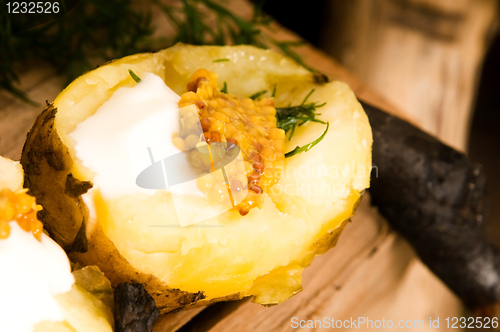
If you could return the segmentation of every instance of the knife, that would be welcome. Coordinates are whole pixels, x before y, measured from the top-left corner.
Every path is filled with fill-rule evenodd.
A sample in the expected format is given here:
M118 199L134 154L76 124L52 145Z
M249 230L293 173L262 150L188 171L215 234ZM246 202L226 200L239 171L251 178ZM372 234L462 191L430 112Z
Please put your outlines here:
M376 206L392 227L407 239L413 247L422 261L473 311L491 316L497 315L500 296L500 258L499 251L488 239L485 228L486 222L486 179L482 166L469 160L464 154L453 149L420 129L365 102L361 102L369 118L374 138L373 147L373 166L370 191L372 198L372 204Z

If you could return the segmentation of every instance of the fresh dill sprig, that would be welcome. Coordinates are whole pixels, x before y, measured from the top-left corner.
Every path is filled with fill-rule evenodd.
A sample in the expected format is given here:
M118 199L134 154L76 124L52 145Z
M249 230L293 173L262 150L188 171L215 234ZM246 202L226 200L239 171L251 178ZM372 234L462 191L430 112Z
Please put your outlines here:
M253 18L246 20L227 9L221 0L181 0L175 4L167 4L160 0L148 0L145 6L137 6L136 0L87 0L79 2L77 6L67 13L50 22L13 34L6 11L0 11L0 84L0 88L27 102L31 102L23 91L18 88L19 78L17 68L29 59L40 59L54 66L60 74L66 75L67 83L83 73L94 68L98 64L117 58L144 51L153 51L167 47L177 42L199 45L235 45L246 44L264 48L275 46L284 54L313 72L317 72L305 64L300 56L292 48L302 45L302 42L290 41L279 41L264 33L262 28L268 26L274 20L262 12L263 0L255 0ZM152 12L159 9L176 30L176 36L167 43L164 39L151 39L154 32L152 21ZM220 59L214 62L222 62L228 60Z
M261 90L263 91L259 91L253 94L249 97L250 99L255 100L257 99L266 93L267 93L267 90Z
M129 69L128 71L130 75L134 80L134 81L138 83L142 81L141 80L133 71Z
M329 123L315 118L321 113L316 113L316 109L324 106L327 102L321 104L315 103L307 103L308 98L313 94L314 90L313 88L306 96L300 105L276 108L277 123L277 127L283 129L289 135L288 139L290 140L294 133L296 127L304 124L309 121L325 124L327 125L326 129L320 137L312 142L302 147L298 146L293 150L285 154L285 158L288 158L302 152L308 151L322 140L326 134L329 128ZM276 88L276 84L272 95L274 96Z
M310 143L301 147L299 146L298 146L293 150L285 154L285 158L288 158L300 153L305 152L309 150L321 141L325 136L328 131L329 127L329 122L326 123L326 128L322 135L317 139Z
M177 34L174 39L174 43L180 42L197 45L210 45L249 44L261 47L266 47L260 40L261 33L256 20L247 21L236 15L216 0L182 0L180 5L168 5L160 0L152 0L171 22L176 30ZM215 15L216 21L215 27L211 24L209 15L206 13L211 13Z
M309 121L314 122L325 124L325 122L315 117L322 114L316 112L317 109L325 105L326 103L319 104L314 102L306 103L308 99L314 91L313 88L307 95L304 99L300 105L284 107L280 107L276 108L277 123L277 127L285 130L285 133L289 133L289 140L291 139L297 126L300 126Z
M291 48L305 45L305 41L278 41L272 38L271 42L285 55L291 58L301 65L302 66L311 72L315 73L319 72L317 70L307 65L299 54L292 50Z
M268 26L273 22L273 18L263 13L262 8L265 0L260 0L254 1L253 8L253 15L252 19L248 21L243 19L229 10L217 0L182 0L180 5L168 5L159 0L152 0L171 22L174 26L177 32L173 42L181 42L189 44L202 45L253 45L258 47L267 49L271 46L275 46L285 55L291 58L312 72L318 72L306 64L300 55L293 50L294 47L302 46L306 43L302 41L279 41L264 33L261 28ZM209 21L209 15L207 13L215 14L216 22L215 28Z
M140 52L145 50L144 45L153 32L152 16L150 11L136 9L134 0L87 0L80 2L69 12L51 21L26 30L14 32L11 28L9 19L6 15L4 10L0 10L0 59L2 59L0 66L0 87L15 96L26 100L26 95L15 86L18 78L15 68L31 59L39 59L50 64L57 69L58 73L65 76L68 83L86 71L93 69L95 65L113 59Z

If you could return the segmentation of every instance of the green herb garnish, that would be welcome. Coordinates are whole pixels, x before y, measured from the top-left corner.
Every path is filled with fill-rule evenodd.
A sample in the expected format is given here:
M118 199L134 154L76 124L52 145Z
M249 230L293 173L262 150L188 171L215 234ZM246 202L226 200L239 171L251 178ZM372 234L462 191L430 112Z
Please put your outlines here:
M283 129L286 133L290 133L289 136L289 141L293 135L297 125L300 126L309 121L321 123L326 124L325 122L316 118L316 116L321 115L320 113L316 113L316 109L322 107L327 103L317 104L319 103L307 103L306 105L307 100L310 96L315 90L313 88L304 99L301 105L276 108L277 123L277 127Z
M305 152L309 150L321 141L325 136L328 131L329 127L329 122L326 123L326 128L322 135L317 139L310 143L301 147L299 146L298 146L293 150L285 154L285 158L288 158L300 153Z
M273 90L271 97L274 98L276 93L277 85L278 84L275 84Z
M8 92L24 101L29 101L27 95L18 88L20 64L26 63L28 59L35 59L40 60L56 69L59 74L64 74L67 84L83 73L92 69L97 65L113 59L144 51L146 38L150 37L154 30L152 23L152 12L143 8L137 9L133 1L113 0L88 0L82 1L70 11L51 21L22 31L14 31L5 10L0 10L0 89ZM61 12L66 10L61 6Z
M255 100L257 99L266 93L267 93L267 90L263 90L258 92L257 92L250 96L249 98L253 99L251 100Z
M309 66L305 63L300 55L292 50L291 48L305 45L305 41L278 41L274 40L273 43L281 52L294 60L309 71L314 73L319 72L313 68Z
M231 60L226 58L220 58L222 59L217 59L212 62L217 63L224 62L228 62Z
M129 69L128 71L130 75L135 81L136 82L138 83L142 81L141 80L133 71Z
M180 42L197 45L252 45L263 48L268 48L272 45L279 49L283 54L293 59L311 72L318 72L312 68L307 66L299 54L295 52L292 48L302 46L306 43L302 41L279 41L262 32L262 27L268 27L273 20L272 17L265 15L261 8L266 0L260 0L254 1L253 16L249 21L244 19L227 9L225 2L218 0L182 0L182 5L168 5L163 3L162 0L152 0L164 13L177 31L177 34L174 39L174 43ZM211 25L208 13L215 14L217 24L215 26Z
M313 88L306 96L300 105L276 108L277 123L277 127L283 129L288 134L289 132L289 140L291 139L297 126L300 126L309 121L325 124L327 125L325 132L316 140L302 147L297 146L295 149L285 154L285 158L287 158L302 152L306 152L322 140L329 128L329 123L315 118L321 113L316 113L316 109L325 105L326 103L319 104L317 103L307 103L308 99L315 90ZM277 86L274 86L273 97Z
M228 93L227 88L227 84L224 80L223 87L221 90L221 93L226 93L226 94Z
M145 51L153 51L167 47L179 42L198 45L235 45L248 44L263 48L276 47L285 55L293 59L311 71L317 72L306 65L302 59L293 49L304 44L296 41L278 41L261 30L274 20L262 12L262 0L255 1L253 17L249 20L244 19L227 9L223 0L182 0L170 5L161 0L148 0L138 9L134 1L126 0L86 0L67 13L50 22L13 34L6 11L0 12L0 88L25 101L33 103L19 87L18 64L32 58L44 60L65 75L68 83L75 78L99 64L117 58ZM173 26L176 31L174 38L152 38L155 31L151 13L161 11L164 16ZM215 62L222 62L228 60L220 59Z

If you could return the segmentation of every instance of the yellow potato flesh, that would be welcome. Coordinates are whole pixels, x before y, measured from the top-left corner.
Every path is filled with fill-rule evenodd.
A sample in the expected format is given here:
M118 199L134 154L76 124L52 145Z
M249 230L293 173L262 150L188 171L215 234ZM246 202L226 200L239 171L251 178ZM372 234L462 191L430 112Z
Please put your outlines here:
M180 45L158 53L137 55L118 60L80 77L58 96L54 103L57 108L56 127L71 156L75 161L74 142L69 136L78 124L94 113L118 88L136 84L127 72L131 68L139 77L149 71L161 77L178 95L184 93L190 76L196 69L204 68L218 74L220 89L226 81L229 93L245 97L262 90L272 91L276 84L276 107L300 104L311 89L316 89L308 101L327 104L319 110L319 118L330 123L330 129L323 140L308 152L286 159L282 178L271 195L267 197L263 209L252 209L249 214L243 217L233 210L200 224L182 228L178 226L170 193L161 191L152 196L146 195L125 196L113 199L104 199L96 195L97 220L123 257L138 271L156 276L171 288L192 292L202 291L208 299L239 293L243 296L255 295L255 302L268 304L280 302L301 290L301 272L311 261L315 254L324 252L328 232L339 228L351 216L364 188L369 186L372 135L367 117L348 86L340 81L321 85L315 84L310 73L292 61L275 53L246 46L230 47L193 47ZM287 142L286 152L315 140L326 129L324 124L308 123L297 130L291 141ZM76 161L71 172L81 180L92 180L95 175ZM209 203L186 196L186 207L197 208ZM229 62L213 62L226 57Z
M60 306L65 320L61 322L44 321L35 326L34 332L47 332L64 331L85 332L89 331L104 332L109 332L113 331L112 325L114 326L112 314L110 308L106 307L102 302L79 286L73 285L71 290L66 293L57 295L56 299Z
M23 173L21 164L19 162L15 162L7 158L0 156L0 190L6 188L4 189L9 189L13 191L16 191L22 188L23 178Z

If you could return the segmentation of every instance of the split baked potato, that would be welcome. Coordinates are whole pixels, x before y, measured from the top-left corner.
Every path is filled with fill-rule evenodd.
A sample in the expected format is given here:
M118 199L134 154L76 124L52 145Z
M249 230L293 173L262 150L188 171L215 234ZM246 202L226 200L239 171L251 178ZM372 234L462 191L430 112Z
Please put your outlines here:
M141 282L154 298L158 307L163 313L179 309L186 309L219 301L254 296L253 301L264 305L277 305L301 290L301 274L315 256L333 247L370 181L372 135L367 117L350 88L343 82L327 82L319 75L310 73L292 60L271 51L248 46L193 46L180 44L156 53L138 54L108 63L76 79L39 116L29 134L20 160L25 170L25 185L44 208L38 215L53 238L70 253L71 258L84 265L96 264L115 285L124 282ZM79 160L71 134L80 124L93 115L121 87L133 87L136 83L129 73L129 69L139 77L152 73L159 76L178 95L185 93L192 74L201 67L216 74L219 90L225 85L231 95L246 97L267 89L265 96L269 98L275 89L275 106L299 105L312 90L309 102L326 103L319 111L321 120L329 123L329 130L321 141L309 151L285 159L279 181L270 192L264 193L263 207L253 209L243 216L233 209L199 224L181 227L175 217L175 209L169 191L159 190L151 195L141 194L105 199L93 182L96 175ZM285 151L309 144L325 131L325 124L308 122L296 129L292 139L286 139ZM82 198L92 187L94 192L90 218L89 201ZM206 203L186 199L186 206Z

